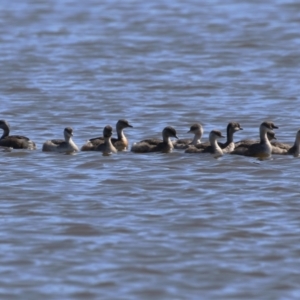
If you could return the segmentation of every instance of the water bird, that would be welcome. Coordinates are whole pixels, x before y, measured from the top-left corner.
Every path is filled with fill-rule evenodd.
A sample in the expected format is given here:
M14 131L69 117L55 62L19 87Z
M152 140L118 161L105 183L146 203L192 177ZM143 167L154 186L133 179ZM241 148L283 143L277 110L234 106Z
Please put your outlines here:
M296 134L295 140L293 145L286 143L278 142L275 136L275 141L271 139L270 138L269 134L268 133L268 137L271 143L272 147L272 154L287 154L291 155L298 156L299 150L300 134L299 129Z
M113 153L117 153L118 150L116 149L111 140L113 130L111 126L109 125L108 125L104 127L103 132L104 143L99 144L95 150L95 151L99 151L103 153L105 155L109 155Z
M3 129L3 133L0 139L0 146L16 149L24 149L35 150L36 148L36 144L27 137L18 135L9 135L10 131L10 126L8 122L4 120L0 120L0 128Z
M287 154L292 155L295 157L299 157L300 153L300 130L298 130L296 134L296 136L295 140L294 145L287 150ZM285 144L281 144L283 145L278 145L284 147L287 145Z
M160 152L167 153L172 151L174 147L172 142L170 138L173 137L177 139L178 139L176 132L176 131L173 127L169 126L168 126L163 129L162 134L163 139L149 139L143 140L132 145L131 151L137 153L156 152Z
M116 125L117 138L113 138L111 139L112 143L117 150L119 151L123 151L128 149L128 141L124 133L124 129L129 127L132 128L133 126L129 124L128 120L123 119L119 119ZM97 148L99 145L104 144L105 140L104 137L98 137L90 139L81 147L81 151L98 151Z
M218 139L221 138L225 138L219 130L212 130L209 134L209 145L207 146L202 148L190 147L185 150L185 153L209 153L213 154L215 158L217 158L223 155L223 151L219 145L218 143Z
M260 141L259 139L255 140L249 139L243 139L245 140L241 140L235 143L235 148L242 147L248 147L253 144L261 142ZM276 141L276 137L275 132L271 131L272 132L267 132L267 136L269 140L271 143L272 145L274 138Z
M272 122L266 121L260 124L259 130L260 138L260 142L255 143L247 145L245 144L241 144L236 147L231 153L232 154L251 156L261 158L267 158L271 156L272 152L272 146L268 138L268 133L274 133L273 130L279 128Z
M60 139L54 139L46 141L43 145L42 150L42 151L47 152L52 152L67 153L71 153L79 151L78 147L77 146L73 141L72 139L73 135L73 129L70 127L66 127L64 130L64 140Z
M222 143L218 142L218 144L223 151L223 153L229 153L233 151L235 147L234 138L233 140L234 133L243 129L239 123L235 122L229 122L227 126L227 139L225 143Z
M227 126L227 139L225 143L218 142L218 146L223 150L223 153L229 153L234 150L235 144L233 139L234 133L238 131L243 129L239 123L235 122L229 122ZM211 152L215 151L212 148L210 140L209 142L207 142L195 145L196 146L192 145L186 150L186 153L202 153L204 149L209 148L205 151L207 152Z
M185 149L192 145L196 146L197 145L201 144L201 139L203 135L203 127L200 123L196 123L192 125L191 124L190 130L186 133L190 133L194 134L194 138L192 139L179 139L175 141L173 141L173 145L175 149Z

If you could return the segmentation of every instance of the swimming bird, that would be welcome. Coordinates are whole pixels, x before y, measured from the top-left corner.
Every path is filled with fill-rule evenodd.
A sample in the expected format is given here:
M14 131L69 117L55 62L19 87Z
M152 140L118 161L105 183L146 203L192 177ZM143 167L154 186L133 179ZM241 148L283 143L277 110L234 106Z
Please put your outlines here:
M172 142L170 138L173 137L177 139L176 131L173 127L169 126L168 126L163 129L162 134L163 140L157 139L147 139L133 144L131 150L133 152L137 153L156 152L160 152L167 153L172 151L174 147Z
M269 140L267 135L269 131L270 132L273 133L273 129L277 129L278 127L272 122L264 121L266 122L261 123L260 127L259 128L260 138L260 142L255 143L251 144L248 146L246 146L242 144L235 148L231 153L232 154L251 156L261 158L266 158L271 156L272 152L272 146Z
M202 148L190 147L185 150L185 153L210 153L212 154L217 158L223 155L223 151L219 145L218 143L218 139L221 138L225 138L219 130L212 130L209 135L209 141L210 145L206 147Z
M0 146L9 147L9 148L18 149L24 149L35 150L36 148L36 144L27 137L23 136L15 135L9 135L10 131L10 127L8 122L4 120L0 120L0 128L3 129L3 134L0 139Z
M288 144L283 143L276 141L271 141L270 139L270 142L272 146L272 154L288 154L288 151L292 146ZM276 140L276 137L275 138Z
M291 145L282 143L273 140L276 140L275 132L267 132L267 136L272 146L272 154L287 154L288 149L292 148L291 147ZM242 148L240 147L248 148L253 144L261 142L259 141L261 140L256 140L247 139L239 141L235 144L235 148Z
M175 149L185 149L192 145L196 145L201 144L201 140L203 133L203 127L200 123L196 123L191 126L189 131L186 133L192 133L194 134L194 138L192 139L179 139L175 141L173 141L173 145Z
M218 142L218 144L223 151L223 153L229 153L233 151L235 147L235 144L233 138L234 133L240 130L243 130L239 123L235 122L229 122L227 126L227 139L225 143L222 143Z
M274 139L277 141L273 141L272 138L271 140L268 133L268 137L271 143L272 147L272 154L293 154L294 150L296 151L297 147L297 136L298 132L297 131L296 138L294 144L295 145L291 145L286 143L279 142L276 140L276 136ZM291 149L292 147L293 149Z
M64 136L65 140L59 139L48 140L43 144L42 151L49 152L69 153L71 153L79 151L78 147L76 145L73 141L72 139L73 133L73 129L70 127L66 127L64 130Z
M133 126L129 124L128 120L123 119L119 119L116 125L117 138L113 138L111 139L112 143L117 150L119 151L123 151L128 149L128 141L124 133L124 129L129 127L132 128ZM99 145L104 143L104 137L97 137L89 140L81 147L81 151L97 151L97 148Z
M298 130L296 134L296 136L294 144L292 147L288 149L287 154L293 155L294 157L298 157L300 154L300 130Z
M296 157L298 157L300 154L300 130L298 130L296 134L295 140L293 145L287 144L288 143L283 143L276 141L271 141L272 147L272 154L283 154L292 155Z
M239 123L235 122L229 122L227 126L227 139L225 143L218 142L219 147L223 150L223 153L229 153L234 150L235 144L233 138L234 133L240 130L243 130ZM199 144L195 145L191 145L188 147L200 149L199 150L191 149L187 151L185 152L187 153L202 153L201 149L203 149L210 148L206 151L210 152L212 151L211 144L210 142L206 142Z
M112 143L111 138L113 130L111 126L109 125L108 125L104 127L103 131L104 143L99 144L96 148L95 151L99 151L103 153L105 155L109 155L113 153L117 153L117 149L115 147Z
M241 140L235 143L235 148L242 147L248 147L253 144L261 142L260 141L259 139L255 140L249 139L243 139L245 140ZM275 132L271 131L272 132L267 132L267 136L269 140L271 143L272 145L274 138L276 141L276 137Z

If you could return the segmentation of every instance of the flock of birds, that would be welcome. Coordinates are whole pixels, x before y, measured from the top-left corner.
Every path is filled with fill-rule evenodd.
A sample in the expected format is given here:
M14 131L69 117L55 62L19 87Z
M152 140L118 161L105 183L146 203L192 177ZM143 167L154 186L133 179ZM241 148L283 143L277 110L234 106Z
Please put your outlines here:
M257 157L262 159L270 157L273 154L289 154L298 157L300 153L300 130L297 131L296 138L293 145L281 143L276 141L274 130L278 128L273 122L264 121L259 128L260 140L242 140L235 143L233 137L234 133L243 129L238 122L230 122L227 127L227 139L224 144L217 140L224 137L219 130L212 130L209 135L209 142L200 142L203 135L203 126L198 123L192 125L188 133L194 134L193 139L178 139L175 128L169 126L165 127L162 132L162 139L145 139L132 145L131 151L136 153L157 152L162 152L166 153L171 152L174 148L179 149L183 149L187 153L210 153L216 158L221 156L225 153ZM133 127L127 120L122 119L117 122L116 126L117 138L112 138L113 128L109 125L105 126L103 132L103 136L90 139L81 147L81 151L99 151L106 155L123 151L128 150L128 141L124 133L124 128ZM0 128L4 131L0 139L0 146L2 151L10 151L13 149L28 149L32 150L36 149L36 144L27 137L16 135L10 135L10 127L7 121L0 119ZM65 153L71 153L79 151L79 149L72 139L73 135L73 129L69 127L64 129L64 140L58 139L48 140L43 144L42 151L47 151ZM172 142L171 138L177 139Z

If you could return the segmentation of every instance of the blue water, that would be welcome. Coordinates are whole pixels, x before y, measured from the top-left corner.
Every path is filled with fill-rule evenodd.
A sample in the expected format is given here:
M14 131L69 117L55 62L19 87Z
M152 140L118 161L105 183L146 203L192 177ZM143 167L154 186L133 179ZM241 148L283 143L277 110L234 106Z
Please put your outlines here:
M5 1L0 3L0 118L9 121L12 134L26 135L37 143L38 151L0 152L0 211L1 215L0 252L0 298L7 299L282 299L298 299L300 274L298 169L300 161L295 157L274 155L271 160L259 161L253 158L227 155L217 160L207 154L189 155L180 150L167 154L134 154L129 151L106 157L98 153L80 152L73 156L41 152L42 143L49 139L63 137L63 129L70 125L74 130L74 141L80 147L90 138L102 135L103 127L109 124L114 127L118 119L125 118L135 127L124 130L131 144L144 138L161 137L161 130L168 125L175 127L180 138L189 138L188 129L194 122L202 122L205 142L211 129L220 129L224 135L228 121L240 122L244 130L235 134L235 140L258 137L258 125L265 120L272 120L279 128L276 133L277 140L292 144L299 126L299 42L300 5L295 1L192 1L87 1Z

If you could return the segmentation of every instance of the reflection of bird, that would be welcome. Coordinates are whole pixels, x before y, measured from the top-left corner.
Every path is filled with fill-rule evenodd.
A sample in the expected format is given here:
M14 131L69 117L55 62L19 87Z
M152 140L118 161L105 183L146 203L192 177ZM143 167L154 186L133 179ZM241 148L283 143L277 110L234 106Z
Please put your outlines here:
M15 135L9 135L10 131L10 127L8 122L4 120L0 120L0 128L3 129L3 134L0 139L0 146L9 147L15 149L28 149L32 150L36 149L36 144L27 137L23 136Z
M0 151L3 152L10 152L13 148L10 147L6 147L0 146Z
M128 147L128 141L125 135L123 130L128 127L132 127L134 126L130 125L128 121L124 119L119 119L116 125L117 138L113 138L111 139L112 143L117 150L120 151L126 150ZM98 138L93 138L87 141L85 145L82 146L81 151L96 151L99 145L104 143L104 137L96 137Z
M173 137L178 138L176 134L176 130L172 127L168 126L163 129L162 134L163 140L157 139L147 139L133 144L131 150L133 152L139 153L154 152L166 152L164 153L170 152L174 149L173 144L170 138Z
M69 153L79 151L78 147L76 145L73 141L72 139L73 133L73 129L70 127L66 127L64 130L64 136L65 140L59 139L48 140L43 144L42 151L48 152L52 152Z

